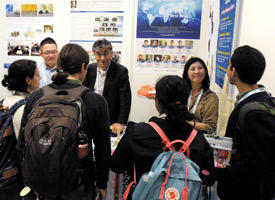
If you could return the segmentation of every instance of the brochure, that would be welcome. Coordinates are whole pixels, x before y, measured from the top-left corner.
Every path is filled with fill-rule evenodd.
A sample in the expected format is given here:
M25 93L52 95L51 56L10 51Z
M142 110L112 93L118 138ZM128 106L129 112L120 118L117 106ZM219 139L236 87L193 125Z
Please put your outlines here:
M215 165L215 167L225 168L230 165L230 162L232 150L232 138L228 137L219 137L211 135L207 135L205 134L204 136L210 145L213 149L213 153Z

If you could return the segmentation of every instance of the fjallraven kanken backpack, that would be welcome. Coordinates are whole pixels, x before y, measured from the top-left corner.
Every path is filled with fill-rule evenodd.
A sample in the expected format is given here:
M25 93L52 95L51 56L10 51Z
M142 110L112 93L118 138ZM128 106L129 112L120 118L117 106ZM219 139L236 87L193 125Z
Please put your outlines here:
M16 181L18 172L18 167L17 169L18 162L16 150L16 137L14 133L12 118L13 115L17 109L21 106L26 103L26 99L21 99L10 108L4 108L3 103L3 99L0 103L0 188L4 188L8 187L10 183Z
M185 142L181 140L177 140L170 142L165 134L158 125L153 122L148 122L155 130L161 137L166 148L169 148L170 151L166 151L160 154L154 161L150 171L147 173L143 174L138 183L135 187L132 197L133 200L160 200L167 199L172 200L176 199L181 200L202 200L202 183L201 179L199 175L200 170L197 164L196 164L188 158L190 155L189 146L192 142L195 137L196 137L197 131L193 130L189 137ZM176 151L172 145L176 143L181 143L183 144L179 151ZM126 199L127 194L130 190L129 186L125 193L124 199ZM187 158L184 154L185 150L187 153ZM130 183L133 185L136 183Z
M85 121L85 108L81 98L88 88L81 86L72 89L56 90L48 86L42 88L44 96L41 97L33 106L33 108L28 117L26 125L24 129L24 136L26 143L24 153L24 157L22 165L22 172L25 184L31 188L32 190L41 194L52 195L60 195L65 194L75 189L77 184L80 180L81 174L81 169L79 166L80 161L77 155L77 148L79 140L79 136L82 132L83 125Z

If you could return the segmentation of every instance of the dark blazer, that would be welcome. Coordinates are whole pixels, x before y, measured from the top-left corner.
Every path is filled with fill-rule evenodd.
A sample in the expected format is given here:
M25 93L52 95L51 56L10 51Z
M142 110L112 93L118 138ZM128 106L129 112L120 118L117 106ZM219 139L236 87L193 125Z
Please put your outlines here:
M103 95L107 102L109 110L110 124L116 123L125 124L126 126L128 119L129 115L131 106L131 92L129 80L128 72L127 68L115 62L111 61L106 77L103 91ZM97 71L97 62L89 65L85 81L82 84L94 90L94 86L96 81Z

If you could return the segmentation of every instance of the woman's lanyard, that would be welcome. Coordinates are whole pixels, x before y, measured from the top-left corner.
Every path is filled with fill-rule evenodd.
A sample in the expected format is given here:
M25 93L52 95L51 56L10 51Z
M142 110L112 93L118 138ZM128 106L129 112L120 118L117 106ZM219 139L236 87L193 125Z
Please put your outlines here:
M237 105L242 101L248 97L252 95L257 93L264 92L266 91L264 87L260 87L262 88L258 88L251 91L247 93L242 97L241 98L238 102L237 100L237 104L235 105Z
M192 113L194 114L196 110L196 108L200 100L203 93L203 89L201 89L199 94L194 105L192 109ZM192 94L192 90L191 93L189 96L187 105L188 111L190 108Z

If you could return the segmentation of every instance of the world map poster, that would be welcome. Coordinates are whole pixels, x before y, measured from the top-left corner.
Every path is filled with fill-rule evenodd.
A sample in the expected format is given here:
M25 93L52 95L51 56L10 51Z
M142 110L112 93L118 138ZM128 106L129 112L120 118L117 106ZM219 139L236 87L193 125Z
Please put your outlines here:
M138 0L137 23L137 38L167 38L196 39L200 39L201 20L202 12L202 0L175 0L171 1L163 0Z

